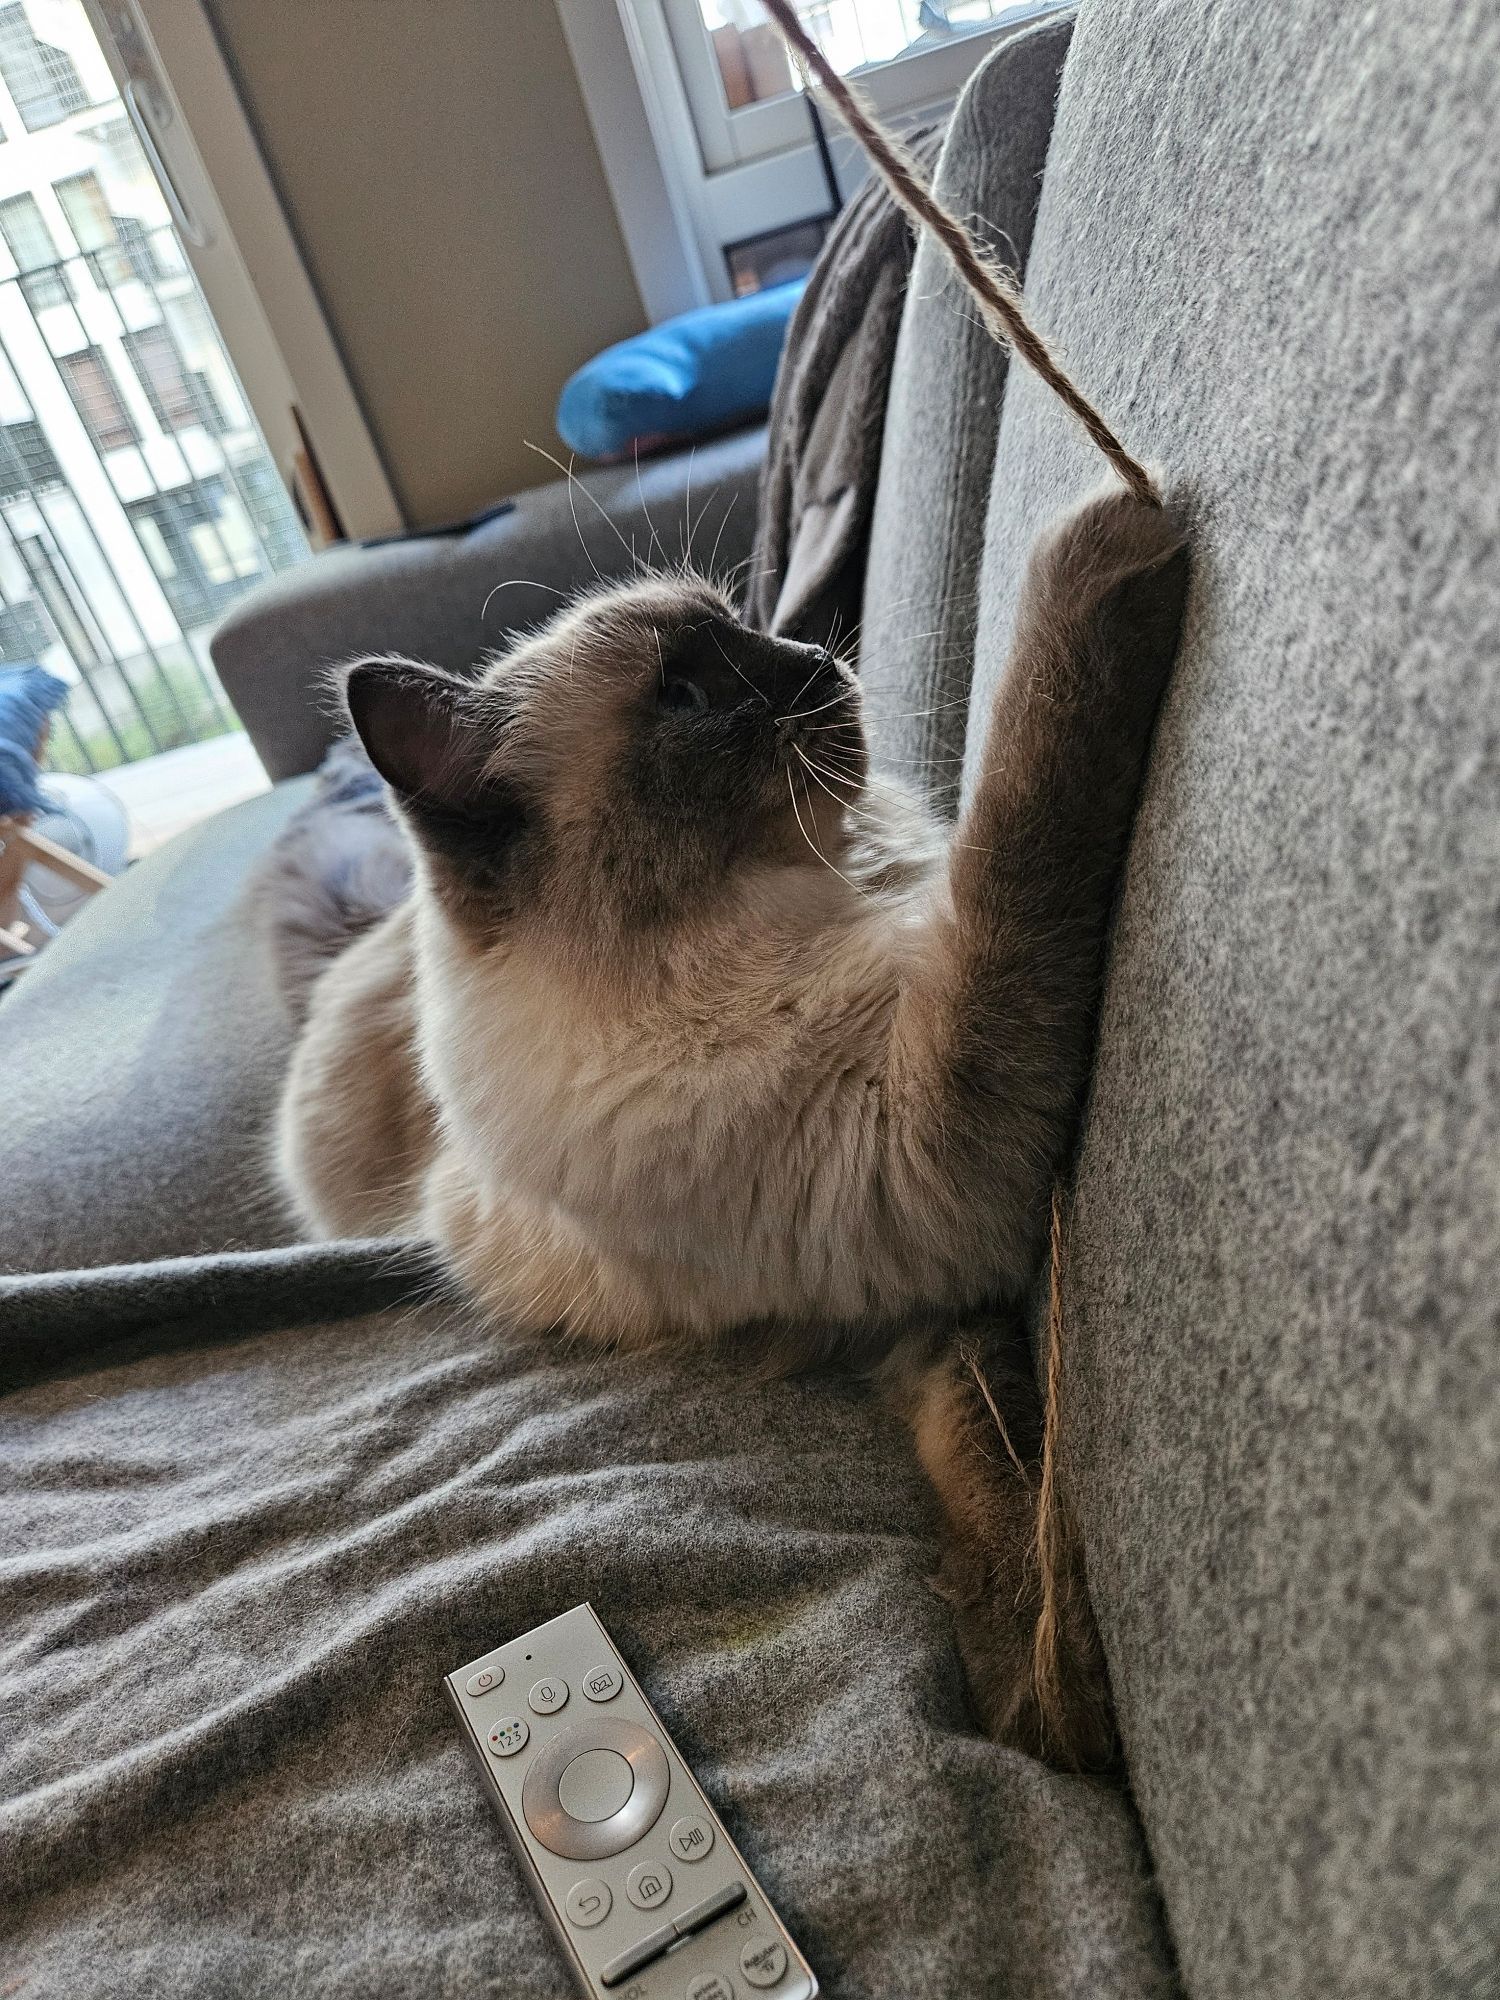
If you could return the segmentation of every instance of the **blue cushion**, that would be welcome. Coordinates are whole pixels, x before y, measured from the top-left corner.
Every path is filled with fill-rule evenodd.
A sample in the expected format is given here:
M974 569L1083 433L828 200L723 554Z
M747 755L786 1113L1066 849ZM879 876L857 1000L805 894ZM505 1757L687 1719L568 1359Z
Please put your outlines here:
M37 813L45 808L37 786L36 746L42 727L50 712L61 704L68 692L67 684L38 666L0 667L0 817Z
M569 448L587 458L606 459L628 454L632 449L705 434L757 417L768 407L788 322L807 281L799 279L739 299L684 314L602 352L572 376L562 391L557 414L557 430Z

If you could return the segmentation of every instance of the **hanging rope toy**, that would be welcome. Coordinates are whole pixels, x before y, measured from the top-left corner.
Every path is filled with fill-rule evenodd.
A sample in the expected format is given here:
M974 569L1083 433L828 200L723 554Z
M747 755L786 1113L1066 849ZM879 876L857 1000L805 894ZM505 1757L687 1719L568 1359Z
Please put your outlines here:
M904 211L933 234L978 305L989 330L1044 382L1076 419L1130 491L1143 502L1160 506L1163 498L1153 478L1071 379L1027 318L1015 275L982 246L964 222L938 201L906 146L881 125L855 88L836 71L795 14L790 0L763 0L768 11L807 80L815 80Z

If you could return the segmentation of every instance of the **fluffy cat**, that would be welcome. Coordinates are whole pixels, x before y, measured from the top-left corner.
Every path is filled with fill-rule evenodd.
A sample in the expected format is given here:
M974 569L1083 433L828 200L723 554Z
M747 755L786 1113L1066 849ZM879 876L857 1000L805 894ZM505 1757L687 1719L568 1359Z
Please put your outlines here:
M1036 1585L1024 1571L1040 1425L1023 1341L1010 1329L1007 1453L999 1451L983 1375L953 1345L952 1327L1023 1293L1044 1248L1049 1190L1068 1147L1084 1083L1110 902L1181 614L1187 567L1180 535L1164 512L1116 491L1088 502L1043 538L1033 557L973 799L951 833L902 791L869 775L856 677L828 652L750 632L706 581L649 577L585 597L470 682L402 659L367 660L348 670L344 693L354 726L394 797L416 862L411 894L318 979L278 1113L277 1168L298 1215L314 1234L417 1234L435 1242L461 1284L505 1327L632 1347L734 1340L790 1365L829 1357L874 1370L912 1425L954 1536L946 1569L985 1717L998 1734L1090 1762L1108 1746L1096 1674L1083 1669L1061 1711L1038 1698L1010 1603Z

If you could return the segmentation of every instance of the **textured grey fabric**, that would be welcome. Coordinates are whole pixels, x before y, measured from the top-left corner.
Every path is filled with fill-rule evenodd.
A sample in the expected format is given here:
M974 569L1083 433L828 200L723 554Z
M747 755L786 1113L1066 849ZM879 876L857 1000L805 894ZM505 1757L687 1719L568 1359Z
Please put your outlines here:
M859 666L867 697L873 758L881 768L923 785L942 803L957 792L977 611L980 550L1007 368L1006 351L989 335L942 252L925 236L917 250L895 357L870 545ZM975 73L955 108L934 180L941 198L976 225L1007 265L1024 272L1038 202L1059 76L1073 26L1070 15L1025 31L1000 46Z
M313 769L334 736L337 718L321 694L328 667L362 653L404 653L462 672L518 629L545 621L560 599L597 575L613 577L628 571L634 558L678 562L689 549L697 562L727 571L749 555L766 434L757 427L657 459L588 470L522 494L511 512L462 536L418 538L376 548L335 548L251 592L217 629L211 645L215 667L267 770L277 779Z
M91 1366L143 1342L154 1351L201 1343L206 1328L217 1341L311 1318L346 1317L446 1290L428 1249L420 1244L373 1238L297 1245L271 1250L163 1258L147 1263L0 1276L0 1393L81 1365Z
M1174 1991L1133 1817L1107 1786L1057 1775L985 1741L969 1723L947 1610L925 1583L934 1560L928 1496L899 1429L845 1382L756 1385L644 1363L571 1361L513 1350L457 1313L414 1308L91 1368L0 1398L0 1965L7 1990L37 2000L359 1995L359 2000L484 1993L561 2000L571 1989L439 1696L440 1675L494 1643L586 1597L597 1606L835 1996L1153 1998Z
M0 1272L61 1269L287 1241L290 1232L266 1186L263 1162L264 1123L285 1063L289 1031L272 985L264 942L242 902L245 874L307 792L311 781L299 779L182 834L86 905L0 1004L0 1058L5 1074L5 1114L0 1123Z
M1085 10L1067 68L1027 286L1034 313L1132 446L1163 464L1194 525L1196 584L1122 898L1066 1281L1069 1458L1131 1769L1188 1991L1216 2000L1496 1994L1500 1989L1500 1286L1500 167L1500 14L1489 0L1350 10L1111 0ZM997 670L1023 555L1039 523L1101 471L1046 398L1017 372L1006 395L985 571L983 688Z

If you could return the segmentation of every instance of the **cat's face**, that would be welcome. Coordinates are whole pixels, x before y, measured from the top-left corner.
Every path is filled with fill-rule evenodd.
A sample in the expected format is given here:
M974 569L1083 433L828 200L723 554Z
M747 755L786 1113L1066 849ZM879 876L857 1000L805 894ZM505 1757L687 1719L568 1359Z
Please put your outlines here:
M345 686L351 718L429 861L429 880L455 913L482 927L528 912L539 921L642 927L681 922L727 894L746 871L772 863L821 870L839 861L846 809L863 788L866 762L857 683L849 669L821 650L748 632L714 588L696 580L652 578L596 593L575 605L469 682L404 660L366 661L351 669Z

